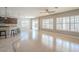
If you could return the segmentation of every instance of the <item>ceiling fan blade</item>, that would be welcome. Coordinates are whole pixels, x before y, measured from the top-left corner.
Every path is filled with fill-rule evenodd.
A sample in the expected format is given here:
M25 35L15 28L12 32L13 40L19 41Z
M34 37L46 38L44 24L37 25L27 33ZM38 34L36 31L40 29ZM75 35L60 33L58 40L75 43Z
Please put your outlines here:
M41 12L39 13L48 13L45 11Z
M48 13L54 13L56 11L48 11Z

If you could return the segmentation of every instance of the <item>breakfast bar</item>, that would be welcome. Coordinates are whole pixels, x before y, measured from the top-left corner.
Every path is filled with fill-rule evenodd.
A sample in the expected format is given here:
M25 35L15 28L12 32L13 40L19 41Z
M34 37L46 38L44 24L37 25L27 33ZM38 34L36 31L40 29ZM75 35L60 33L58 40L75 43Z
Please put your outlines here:
M5 38L10 37L8 36L13 36L18 33L17 32L18 27L14 24L2 24L4 25L0 25L0 37L5 36Z
M6 39L8 34L7 34L9 27L9 26L0 26L0 38L1 36L5 36Z

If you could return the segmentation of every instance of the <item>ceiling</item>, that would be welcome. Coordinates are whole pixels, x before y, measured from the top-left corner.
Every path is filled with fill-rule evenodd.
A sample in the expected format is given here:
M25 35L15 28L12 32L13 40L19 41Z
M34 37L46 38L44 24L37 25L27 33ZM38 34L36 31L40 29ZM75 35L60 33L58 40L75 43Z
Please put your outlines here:
M24 18L34 18L35 17L47 15L47 13L40 13L41 11L45 11L45 9L49 9L51 11L55 11L55 13L53 13L53 14L67 11L77 9L79 9L78 7L57 7L59 8L51 7L7 7L7 16L10 17ZM5 16L5 8L4 7L0 7L0 16Z

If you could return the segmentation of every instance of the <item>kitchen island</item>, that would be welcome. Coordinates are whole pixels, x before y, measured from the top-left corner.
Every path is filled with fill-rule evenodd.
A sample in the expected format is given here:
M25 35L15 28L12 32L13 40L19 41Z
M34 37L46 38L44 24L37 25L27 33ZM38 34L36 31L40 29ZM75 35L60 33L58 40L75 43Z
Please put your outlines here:
M3 36L5 36L5 38L12 36L10 35L14 35L18 32L17 31L18 28L16 24L0 24L0 37Z

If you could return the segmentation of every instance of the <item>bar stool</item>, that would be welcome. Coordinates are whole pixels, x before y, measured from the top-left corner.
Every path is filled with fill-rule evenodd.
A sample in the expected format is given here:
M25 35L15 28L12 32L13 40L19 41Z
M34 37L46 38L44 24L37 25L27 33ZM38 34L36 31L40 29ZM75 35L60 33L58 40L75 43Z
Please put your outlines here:
M0 30L0 36L5 36L6 39L7 37L7 35L6 30ZM5 34L2 34L3 33Z
M13 28L11 31L11 36L15 36L16 32L15 28L14 30Z

